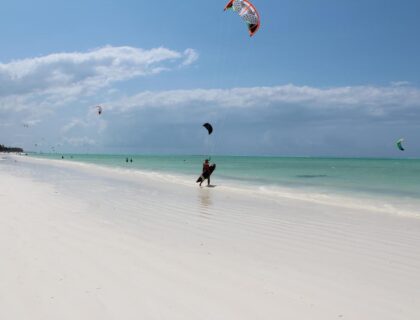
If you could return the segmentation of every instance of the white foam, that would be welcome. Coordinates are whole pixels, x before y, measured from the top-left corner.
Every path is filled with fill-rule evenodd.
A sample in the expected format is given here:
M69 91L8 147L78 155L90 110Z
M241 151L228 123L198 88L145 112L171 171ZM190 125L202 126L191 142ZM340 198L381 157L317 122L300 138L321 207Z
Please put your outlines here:
M413 202L405 199L401 201L395 198L387 197L360 197L353 195L331 194L310 192L297 188L288 188L276 186L251 185L239 182L237 183L227 180L219 179L220 182L216 188L222 192L230 192L243 195L245 197L258 197L281 202L285 199L294 200L359 210L365 210L414 218L420 218L419 202ZM110 167L96 164L63 160L55 160L39 158L29 158L45 163L53 163L59 166L79 168L83 168L92 172L99 172L110 175L116 178L135 179L147 178L159 183L168 183L176 185L189 186L194 185L195 178L187 175L150 171L137 169L118 167Z

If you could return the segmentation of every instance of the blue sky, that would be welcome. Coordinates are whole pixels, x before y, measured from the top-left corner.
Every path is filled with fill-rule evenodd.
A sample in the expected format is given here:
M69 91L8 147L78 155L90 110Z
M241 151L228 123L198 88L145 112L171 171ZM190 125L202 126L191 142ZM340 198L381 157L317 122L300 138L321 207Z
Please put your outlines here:
M418 40L420 1L305 1L301 0L279 1L253 0L261 15L261 28L253 38L249 38L245 24L232 12L223 12L225 1L84 1L70 1L18 1L2 3L0 24L0 143L23 146L27 150L47 151L52 148L64 152L163 153L206 153L209 143L214 153L301 156L369 156L373 157L420 156L420 44ZM201 126L206 121L214 123L215 131L209 142ZM395 140L405 137L407 152L399 153L395 147ZM93 113L96 104L104 105L104 114L99 118Z

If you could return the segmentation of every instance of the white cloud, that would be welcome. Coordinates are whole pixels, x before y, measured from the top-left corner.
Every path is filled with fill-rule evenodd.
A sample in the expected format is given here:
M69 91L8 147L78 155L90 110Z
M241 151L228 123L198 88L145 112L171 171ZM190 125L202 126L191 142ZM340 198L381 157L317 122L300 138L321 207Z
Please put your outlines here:
M386 86L382 87L370 86L364 86L325 88L320 88L288 84L283 86L222 89L208 89L174 90L153 92L149 91L140 93L109 104L111 109L126 111L133 109L138 109L158 107L174 108L179 107L205 105L222 108L248 108L257 109L269 106L279 107L301 106L317 110L349 110L360 109L369 114L377 116L395 110L407 108L420 108L420 89L412 87L404 87Z
M83 118L75 118L71 119L68 123L61 127L60 132L65 135L71 132L81 131L88 131L93 129L93 131L99 134L106 130L108 123L107 121L102 119L95 113L89 111L87 115Z
M410 82L406 81L394 81L390 83L392 84L390 85L398 87L405 86L409 86L410 84Z
M72 137L70 138L64 138L63 141L66 144L76 147L88 146L92 146L96 144L96 141L90 138L86 137Z
M79 127L88 127L89 125L88 123L80 119L72 119L68 124L64 125L61 129L61 133L63 133L63 134L68 132L74 128Z
M8 127L12 127L14 124L11 122L3 122L0 118L0 127L6 128Z
M186 57L182 64L182 66L187 66L192 64L199 59L199 54L194 50L189 48L184 51L185 58Z
M56 53L40 57L17 60L7 63L0 63L0 109L23 109L33 106L42 107L42 102L48 106L57 105L63 105L80 97L92 95L100 89L108 86L117 81L124 81L139 77L153 75L182 66L191 65L198 57L197 51L190 49L180 52L161 47L148 50L126 46L122 47L107 46L86 52Z
M29 127L35 126L42 122L42 120L38 119L28 119L22 122L23 127L24 126Z

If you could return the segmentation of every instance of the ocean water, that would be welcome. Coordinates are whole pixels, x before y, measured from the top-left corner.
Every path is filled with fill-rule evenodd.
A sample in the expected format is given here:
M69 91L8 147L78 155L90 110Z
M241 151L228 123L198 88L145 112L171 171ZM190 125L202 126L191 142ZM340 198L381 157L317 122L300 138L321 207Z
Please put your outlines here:
M390 197L402 200L420 200L420 159L359 159L337 158L297 158L263 157L221 156L213 156L211 162L217 164L217 168L212 177L212 184L224 184L273 189L277 187L317 193L351 195L359 197ZM66 160L94 164L104 166L168 174L180 175L194 183L196 179L200 174L204 156L178 156L122 155L90 155L74 154L64 156ZM31 154L31 156L53 159L61 159L61 154ZM134 161L126 163L126 158Z

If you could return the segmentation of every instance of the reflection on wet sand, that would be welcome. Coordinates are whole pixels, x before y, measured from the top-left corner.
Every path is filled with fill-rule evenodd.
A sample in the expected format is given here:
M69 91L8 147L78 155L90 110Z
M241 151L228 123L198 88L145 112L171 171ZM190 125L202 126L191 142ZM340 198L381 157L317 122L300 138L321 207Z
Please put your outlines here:
M211 190L207 188L199 188L198 191L198 197L199 201L200 213L205 214L203 215L208 215L210 214L210 210L213 204L211 192Z

